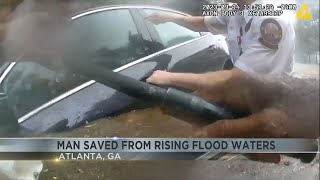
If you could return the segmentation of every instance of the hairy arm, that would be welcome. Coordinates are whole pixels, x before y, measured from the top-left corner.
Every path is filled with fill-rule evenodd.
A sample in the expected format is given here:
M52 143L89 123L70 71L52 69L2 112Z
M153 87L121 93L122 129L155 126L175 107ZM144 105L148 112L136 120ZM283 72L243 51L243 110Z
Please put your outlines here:
M216 85L220 83L223 83L232 78L240 75L244 73L240 70L236 69L231 69L233 70L227 70L214 72L210 72L201 74L187 73L174 73L163 71L155 71L152 76L147 79L147 82L162 85L173 86L171 85L182 87L187 89L196 90L206 88L211 85Z
M189 17L185 16L179 16L173 21L176 23L185 27L186 27L191 30L199 32L204 31L208 31L207 25L206 27L204 20L204 17L200 16Z
M230 83L229 82L235 79L245 79L246 74L239 69L233 68L235 69L214 72L210 72L201 74L187 73L172 73L164 71L155 71L147 80L147 82L159 85L172 86L176 86L181 87L195 91L199 95L206 97L210 100L214 100L215 102L224 104L225 98L223 94L226 92L226 88L230 92L230 88L228 88ZM232 96L234 101L238 100L239 96ZM237 93L230 93L232 94L239 94ZM238 101L242 103L244 101ZM240 107L242 106L238 105Z
M156 13L157 14L153 14L145 18L156 24L159 24L168 22L172 22L178 24L187 28L191 30L199 32L200 31L208 31L208 29L205 23L204 18L205 17L199 16L189 16L175 15L163 13L160 14Z

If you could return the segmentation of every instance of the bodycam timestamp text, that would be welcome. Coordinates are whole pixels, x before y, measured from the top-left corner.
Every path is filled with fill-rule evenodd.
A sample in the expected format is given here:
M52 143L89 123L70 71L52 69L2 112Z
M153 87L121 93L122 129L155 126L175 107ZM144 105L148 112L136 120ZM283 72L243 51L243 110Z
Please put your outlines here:
M295 4L283 4L275 6L276 5L270 4L257 4L245 5L241 7L237 4L206 4L202 5L202 16L234 16L238 14L241 16L244 16L246 12L248 16L281 16L285 10L297 10L297 5Z

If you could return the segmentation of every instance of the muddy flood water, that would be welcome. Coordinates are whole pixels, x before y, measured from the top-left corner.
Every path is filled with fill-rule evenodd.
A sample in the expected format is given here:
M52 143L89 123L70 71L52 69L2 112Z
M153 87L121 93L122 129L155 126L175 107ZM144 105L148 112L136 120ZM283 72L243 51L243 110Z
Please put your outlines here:
M159 179L190 180L233 179L272 179L276 180L281 179L297 179L315 180L319 179L319 153L312 163L305 164L296 159L284 156L279 164L264 163L252 161L247 159L241 155L228 155L218 160L206 161L107 161L101 161L95 162L91 161L65 162L48 161L44 162L44 167L39 179L44 180L54 180L77 179L81 180L102 179L108 180L119 179L127 179L131 180L140 179ZM191 137L193 132L201 124L199 120L194 119L190 121L181 120L167 115L162 112L160 108L155 107L146 109L138 110L123 114L113 118L99 120L70 132L52 135L54 137L157 137ZM313 74L306 75L305 67L301 67L300 71L304 72L302 77L312 78L317 78L319 74L318 66L314 66Z
M251 161L240 155L229 155L219 160L207 161L109 161L101 161L95 162L91 161L71 162L62 162L50 161L44 162L44 167L40 179L45 179L49 180L54 179L104 179L108 180L119 179L175 179L179 180L212 179L295 179L319 179L319 156L311 164L304 164L294 158L284 157L279 164L275 164L263 163ZM151 109L138 110L109 119L104 119L97 121L71 132L57 135L54 137L124 137L190 137L194 129L189 123L176 119L162 113L160 108L149 108Z

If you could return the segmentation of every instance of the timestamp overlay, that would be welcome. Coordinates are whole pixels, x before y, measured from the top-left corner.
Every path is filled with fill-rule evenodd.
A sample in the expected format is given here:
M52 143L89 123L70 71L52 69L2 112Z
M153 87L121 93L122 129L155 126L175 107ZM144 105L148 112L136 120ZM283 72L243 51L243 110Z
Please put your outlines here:
M295 4L282 4L278 5L270 4L257 4L245 5L241 7L239 5L235 4L220 4L216 3L218 4L203 4L202 7L202 16L234 16L238 13L240 16L244 16L246 10L248 14L248 16L281 16L284 12L285 11L296 11L297 9L297 5Z

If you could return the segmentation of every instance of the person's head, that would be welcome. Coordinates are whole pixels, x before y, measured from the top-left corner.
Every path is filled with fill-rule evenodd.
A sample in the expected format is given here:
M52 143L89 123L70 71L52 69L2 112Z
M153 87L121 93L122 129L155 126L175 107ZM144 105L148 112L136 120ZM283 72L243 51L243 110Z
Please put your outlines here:
M13 0L11 1L0 1L0 44L3 41L6 35L6 31L8 23L10 20L12 13L16 8L23 0ZM1 66L1 62L0 64Z
M12 0L10 1L0 1L0 23L4 23L4 22L8 21L11 14L17 7L22 2L24 1L22 0Z

